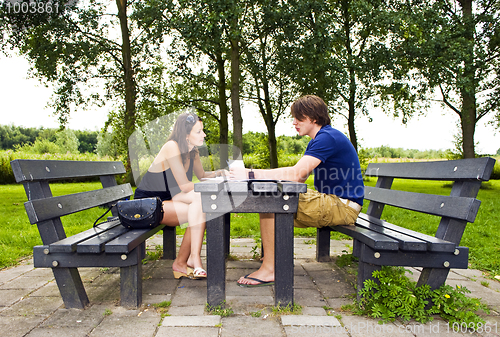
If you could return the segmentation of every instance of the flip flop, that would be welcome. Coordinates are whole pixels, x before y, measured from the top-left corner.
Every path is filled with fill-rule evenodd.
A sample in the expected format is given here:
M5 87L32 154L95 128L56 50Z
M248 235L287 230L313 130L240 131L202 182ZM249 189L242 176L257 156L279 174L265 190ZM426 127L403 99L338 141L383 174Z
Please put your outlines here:
M274 281L264 281L256 278L250 277L248 276L251 274L248 274L243 278L259 282L258 284L241 284L237 282L237 284L241 287L256 287L269 286L274 285Z

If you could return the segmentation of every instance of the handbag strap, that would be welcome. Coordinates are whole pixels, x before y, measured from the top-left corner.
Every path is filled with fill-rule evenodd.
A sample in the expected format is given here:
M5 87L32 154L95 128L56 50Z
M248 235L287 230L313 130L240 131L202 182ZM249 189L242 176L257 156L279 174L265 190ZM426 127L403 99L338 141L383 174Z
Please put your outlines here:
M106 210L104 214L103 214L98 218L96 220L93 225L93 228L95 228L102 224L106 223L109 221L105 221L101 223L97 224L97 222L107 214L116 204L111 204L107 210Z

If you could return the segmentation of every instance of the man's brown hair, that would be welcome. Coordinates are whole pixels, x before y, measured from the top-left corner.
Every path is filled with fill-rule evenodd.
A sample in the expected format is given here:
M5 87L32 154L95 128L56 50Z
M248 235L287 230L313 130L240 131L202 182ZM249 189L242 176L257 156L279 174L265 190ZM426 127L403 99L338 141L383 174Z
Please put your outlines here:
M291 107L291 116L302 122L306 117L320 126L331 125L331 120L329 115L327 106L323 100L319 97L314 95L306 95L301 97L294 102Z

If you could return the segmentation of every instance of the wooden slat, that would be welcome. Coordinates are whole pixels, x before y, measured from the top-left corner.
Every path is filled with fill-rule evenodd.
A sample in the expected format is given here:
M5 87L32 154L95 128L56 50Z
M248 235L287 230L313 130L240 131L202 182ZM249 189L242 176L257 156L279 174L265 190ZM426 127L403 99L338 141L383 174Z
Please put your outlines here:
M421 240L387 228L371 223L365 219L361 218L358 218L356 225L363 228L379 233L396 240L399 242L399 246L401 250L414 251L427 251L427 242Z
M123 163L119 161L112 162L96 161L76 161L54 160L33 160L17 159L11 162L11 166L13 170L15 178L18 183L29 181L46 180L58 180L76 178L83 178L97 176L122 174L126 172Z
M446 161L418 162L404 163L369 163L365 174L368 176L381 177L388 177L410 179L416 179L439 180L447 181L451 180L470 179L485 181L489 180L495 161L494 159L488 157L469 159Z
M112 187L91 191L61 196L42 199L32 200L25 203L25 207L31 224L33 224L48 220L105 204L124 198L130 197L133 193L130 184L125 184Z
M120 225L112 228L97 236L91 238L82 242L78 243L76 251L79 253L99 253L104 252L104 248L105 244L113 240L123 234L128 232L129 230L124 227Z
M474 222L478 210L480 205L480 201L474 198L456 197L418 193L369 187L365 187L365 199L376 202L402 208L438 216L446 217Z
M115 220L101 224L95 228L90 229L61 240L49 245L49 249L50 253L70 253L76 251L77 244L94 237L108 230L120 225L119 221Z
M414 238L423 241L427 243L427 250L435 252L454 252L456 248L456 244L452 242L440 239L433 236L428 235L405 228L392 224L380 219L373 217L363 213L360 213L358 217L358 222L361 222L362 220L369 221L371 224L379 226Z
M358 240L363 243L375 249L386 250L399 250L399 242L382 234L374 232L370 230L356 226L330 226L331 229L342 233L350 236L354 239Z
M133 230L129 230L126 234L120 236L106 243L104 249L106 253L117 253L128 254L135 248L141 244L147 239L165 227L164 225L160 225L152 229Z

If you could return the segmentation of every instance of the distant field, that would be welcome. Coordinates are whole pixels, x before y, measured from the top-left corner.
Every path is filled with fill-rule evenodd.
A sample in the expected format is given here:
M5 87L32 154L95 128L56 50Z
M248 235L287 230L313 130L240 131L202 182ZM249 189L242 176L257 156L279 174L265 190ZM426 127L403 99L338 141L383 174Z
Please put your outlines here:
M500 198L500 181L494 180L484 184L484 188L479 191L478 198L482 202L479 213L475 222L467 226L461 244L470 248L470 259L471 267L489 272L494 275L500 275ZM0 207L3 211L0 214L0 220L2 224L0 228L0 268L16 264L22 258L32 254L32 247L41 243L36 225L30 225L23 204L27 200L22 185L9 185L0 185L1 196ZM439 221L437 217L422 215L407 211L386 206L382 219L431 235L435 233ZM231 237L260 237L259 222L257 214L232 214L231 223ZM68 236L90 228L95 219L103 213L103 209L98 208L65 217L63 221ZM414 191L424 191L436 194L449 194L451 186L443 182L402 181L396 179L392 188L403 190ZM67 183L67 184L53 184L53 194L58 195L95 189L100 187L100 183ZM315 229L295 229L295 236L303 236L316 237ZM347 238L341 234L333 232L332 239ZM375 179L366 182L367 187L375 185ZM363 209L365 212L368 202L366 202ZM308 179L308 183L312 184L312 179ZM177 232L182 233L183 229Z

